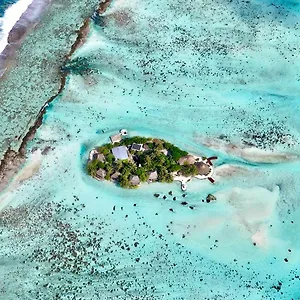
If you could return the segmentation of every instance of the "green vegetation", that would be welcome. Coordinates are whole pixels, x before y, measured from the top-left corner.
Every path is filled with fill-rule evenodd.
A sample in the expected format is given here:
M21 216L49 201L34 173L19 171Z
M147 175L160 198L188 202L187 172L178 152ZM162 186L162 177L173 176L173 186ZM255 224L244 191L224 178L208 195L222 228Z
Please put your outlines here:
M183 156L187 155L189 153L183 150L182 150L174 145L167 142L164 142L164 148L168 150L169 154L173 159L173 160L177 161Z
M183 164L185 165L181 166L181 174L185 176L192 176L197 175L198 171L195 165L191 164L193 165Z
M112 175L117 172L120 174L117 181L121 187L128 188L136 188L137 186L131 183L130 180L131 176L137 175L142 183L148 181L150 173L156 171L157 173L157 181L162 182L173 182L173 172L187 176L189 176L197 174L197 168L193 165L179 165L178 160L183 156L189 154L172 144L160 139L155 139L135 136L131 138L124 138L121 142L113 144L106 144L97 148L98 152L104 156L104 162L100 162L98 159L88 162L87 171L89 175L94 176L100 168L106 171L105 179L110 180ZM127 146L128 148L134 143L143 144L145 149L144 151L138 151L130 150L131 156L129 160L116 160L111 152L112 148L119 146Z
M105 168L105 164L101 162L98 160L92 160L94 161L90 161L87 166L87 171L89 175L94 176L95 176L96 173L98 169L103 168Z

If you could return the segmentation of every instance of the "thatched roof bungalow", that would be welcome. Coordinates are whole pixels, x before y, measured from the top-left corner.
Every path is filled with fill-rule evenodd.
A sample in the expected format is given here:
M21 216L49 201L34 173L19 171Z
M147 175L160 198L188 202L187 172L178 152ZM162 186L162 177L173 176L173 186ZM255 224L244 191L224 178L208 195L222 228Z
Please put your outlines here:
M209 174L211 171L211 167L207 164L202 161L201 162L197 162L194 164L196 167L199 175L203 175L205 176L209 175Z
M106 171L105 170L100 168L101 169L97 170L95 177L97 179L101 181L105 179L106 173Z
M139 176L135 175L131 175L133 176L130 176L130 183L133 185L139 185L140 184L140 180Z
M117 142L120 142L122 140L122 136L121 133L118 133L118 134L111 136L110 137L111 143L113 144Z
M149 175L148 181L152 181L150 182L155 181L156 181L158 177L157 171L152 171L154 172L150 172Z

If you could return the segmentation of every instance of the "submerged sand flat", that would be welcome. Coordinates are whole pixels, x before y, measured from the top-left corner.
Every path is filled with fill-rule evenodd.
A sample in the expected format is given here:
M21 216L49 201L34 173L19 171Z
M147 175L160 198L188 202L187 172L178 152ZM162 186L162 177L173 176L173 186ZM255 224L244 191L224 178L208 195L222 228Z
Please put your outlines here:
M204 1L183 2L177 1L122 1L114 1L103 17L94 17L87 42L75 52L70 63L65 67L70 71L65 88L48 108L42 124L27 151L49 149L36 157L20 175L27 179L16 188L3 195L6 207L1 211L0 257L3 264L0 274L0 286L5 299L16 299L20 289L24 298L35 299L142 299L291 299L299 298L299 180L299 87L298 83L299 55L295 45L299 34L299 7L282 3L274 7L270 2ZM97 182L86 175L84 164L93 145L107 143L109 136L126 127L130 135L153 136L165 139L192 153L203 156L217 155L216 182L213 186L208 181L192 180L184 196L178 183L145 185L136 190L125 190L107 182ZM205 198L211 192L218 200L206 203Z

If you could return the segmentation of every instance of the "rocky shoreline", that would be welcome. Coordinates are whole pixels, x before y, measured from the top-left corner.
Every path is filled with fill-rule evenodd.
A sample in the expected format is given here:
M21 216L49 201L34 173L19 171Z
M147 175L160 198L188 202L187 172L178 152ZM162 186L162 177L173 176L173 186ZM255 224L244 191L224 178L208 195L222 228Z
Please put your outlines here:
M60 87L58 91L55 95L48 99L39 112L35 122L29 129L26 134L23 138L20 146L18 151L8 148L0 162L0 192L4 191L7 186L11 180L17 173L21 167L25 163L26 157L26 147L28 143L32 140L37 130L42 124L43 117L46 111L47 105L53 101L61 92L64 88L66 81L67 73L62 73L60 81ZM70 52L66 55L66 60L70 59L72 55L85 41L87 35L89 31L90 16L85 19L82 26L78 31L77 39L72 46ZM103 13L108 7L112 0L107 0L100 3L97 12ZM34 0L35 2L40 0Z

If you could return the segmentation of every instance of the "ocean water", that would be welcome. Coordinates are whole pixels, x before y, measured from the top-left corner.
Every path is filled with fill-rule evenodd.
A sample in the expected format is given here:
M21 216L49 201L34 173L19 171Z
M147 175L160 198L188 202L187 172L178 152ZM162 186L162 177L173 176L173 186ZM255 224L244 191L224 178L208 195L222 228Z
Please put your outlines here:
M26 11L27 7L31 4L32 0L21 0L17 1L11 0L1 0L0 3L0 52L2 52L7 44L7 38L10 31L13 27L15 23L19 20L22 14Z
M92 15L98 3L98 0L83 0L79 1L71 0L55 0L48 8L36 27L27 34L22 45L17 54L17 59L10 60L10 71L6 72L4 77L0 82L0 100L1 104L0 115L0 129L1 133L0 138L0 155L2 157L8 148L18 151L24 137L27 133L29 129L35 122L41 108L49 99L57 94L61 84L61 79L60 68L64 61L77 37L76 30L80 28L84 19L88 16ZM40 6L37 0L37 11ZM19 1L16 5L23 2Z
M64 90L49 106L42 125L28 148L28 162L1 197L0 274L0 295L5 299L273 299L300 299L299 186L299 66L299 5L291 1L186 1L138 1L116 0L102 16L93 15L87 41L61 70L69 72ZM109 136L122 128L128 129L130 135L140 135L164 138L194 154L218 156L215 171L216 184L195 180L189 183L186 195L182 194L178 183L142 185L138 190L125 190L107 182L98 182L86 176L85 165L89 152L94 146L107 142ZM203 201L209 192L217 196L217 201L210 203ZM160 193L160 198L154 198L153 193Z

